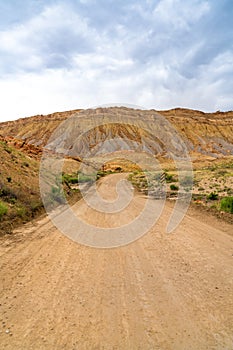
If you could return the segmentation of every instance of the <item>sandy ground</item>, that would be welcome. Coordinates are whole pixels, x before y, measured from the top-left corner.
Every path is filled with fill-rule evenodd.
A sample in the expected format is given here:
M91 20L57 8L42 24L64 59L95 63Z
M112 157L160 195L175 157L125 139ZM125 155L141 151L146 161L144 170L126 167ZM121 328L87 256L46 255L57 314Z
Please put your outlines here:
M61 234L46 217L26 225L15 232L14 236L1 238L0 246L0 348L21 350L34 349L76 349L80 350L105 349L180 350L233 349L233 245L232 226L226 225L191 209L175 232L170 235L165 233L167 218L172 210L171 204L167 204L158 222L145 236L133 243L120 248L108 249L97 249L83 246L70 240ZM110 192L114 193L114 176L103 179L99 190L108 197ZM143 196L136 194L128 215L136 215L144 200ZM102 218L91 214L91 209L86 208L86 217L100 225ZM81 202L77 205L85 208L85 203Z

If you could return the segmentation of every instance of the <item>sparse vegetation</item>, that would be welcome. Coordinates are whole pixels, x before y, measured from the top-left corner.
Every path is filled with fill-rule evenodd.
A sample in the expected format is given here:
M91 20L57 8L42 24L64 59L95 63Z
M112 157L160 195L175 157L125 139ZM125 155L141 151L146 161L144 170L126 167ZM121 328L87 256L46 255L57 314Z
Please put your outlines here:
M27 210L26 207L22 206L21 206L16 209L17 215L18 216L23 219L25 219L27 214Z
M97 173L96 178L97 180L100 179L100 178L110 174L112 174L116 172L111 170L104 171L106 170L99 170Z
M222 199L220 203L220 210L233 214L233 197L226 197Z
M5 142L4 141L3 146L4 151L5 151L10 154L12 153L12 148L8 146L9 145Z
M171 184L170 187L171 190L174 191L178 191L179 189L179 187L177 185L173 184Z
M178 180L175 179L173 174L168 174L170 173L165 172L165 179L167 183L175 182Z
M62 180L67 183L70 184L75 184L89 182L93 182L95 179L95 174L90 174L90 175L79 172L78 173L70 174L63 174Z
M22 163L22 167L29 167L29 163L25 161Z
M218 193L214 192L211 192L207 197L208 200L217 200L218 198Z
M58 202L56 203L63 204L64 202L64 197L63 190L61 186L52 186L51 189L50 195L51 203Z
M0 221L4 215L7 214L8 210L8 209L7 205L0 201Z

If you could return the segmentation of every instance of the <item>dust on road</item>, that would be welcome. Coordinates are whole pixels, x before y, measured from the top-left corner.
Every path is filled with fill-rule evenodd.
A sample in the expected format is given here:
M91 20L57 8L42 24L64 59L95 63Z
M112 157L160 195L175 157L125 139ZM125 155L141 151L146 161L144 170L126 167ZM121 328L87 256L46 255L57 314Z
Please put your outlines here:
M2 238L0 248L0 349L32 350L43 349L76 349L80 350L105 349L180 350L233 349L233 237L229 234L232 230L232 226L226 225L191 210L173 234L166 234L165 230L172 207L167 203L160 219L150 232L135 242L124 247L112 249L97 249L83 246L70 240L61 234L46 217L35 222L26 225L15 233L14 237ZM130 220L143 204L144 197L135 193L134 203L128 213ZM86 217L94 223L106 225L106 218L92 214L90 208L85 208ZM103 180L99 190L108 197L114 183L110 177ZM82 201L77 206L86 206Z

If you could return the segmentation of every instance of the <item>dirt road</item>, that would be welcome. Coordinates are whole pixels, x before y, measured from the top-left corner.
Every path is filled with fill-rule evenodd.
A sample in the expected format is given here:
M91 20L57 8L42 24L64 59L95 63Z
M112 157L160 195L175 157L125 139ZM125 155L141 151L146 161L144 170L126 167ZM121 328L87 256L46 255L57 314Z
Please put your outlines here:
M182 350L233 349L233 244L232 227L191 210L173 234L165 234L167 219L173 208L167 204L160 219L150 232L135 242L124 247L112 249L96 249L77 244L61 234L46 217L17 230L14 236L2 238L0 244L0 348L21 350L54 349L75 349L82 350L103 349ZM110 178L105 178L100 186L103 194L115 193ZM134 198L135 214L145 198L137 194ZM101 220L97 216L91 215L91 209L86 208L86 216L99 225ZM85 204L81 201L78 205L85 208ZM134 211L132 206L131 215Z

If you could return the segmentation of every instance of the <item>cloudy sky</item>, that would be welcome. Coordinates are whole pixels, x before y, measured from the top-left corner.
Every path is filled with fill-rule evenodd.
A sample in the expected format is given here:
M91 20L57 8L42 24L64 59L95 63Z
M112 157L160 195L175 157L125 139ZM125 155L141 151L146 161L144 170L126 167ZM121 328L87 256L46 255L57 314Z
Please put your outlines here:
M0 120L8 120L26 116L87 107L110 103L134 104L148 108L167 109L178 106L199 109L206 111L227 110L233 109L233 0L89 0L63 0L59 1L49 0L0 0Z

